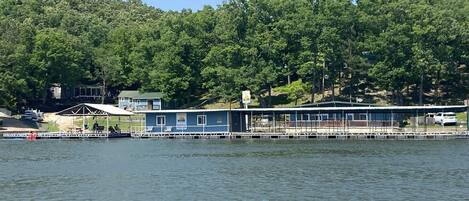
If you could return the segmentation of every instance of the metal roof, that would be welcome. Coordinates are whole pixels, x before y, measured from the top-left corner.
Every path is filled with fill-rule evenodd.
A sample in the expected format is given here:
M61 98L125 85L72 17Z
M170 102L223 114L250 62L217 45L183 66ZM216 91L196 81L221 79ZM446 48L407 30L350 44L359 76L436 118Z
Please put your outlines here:
M0 113L0 118L11 118L11 116L5 113L1 112Z
M307 111L314 112L343 112L341 111L350 112L388 112L405 113L409 113L417 111L422 112L444 112L442 111L462 112L466 110L468 106L381 106L379 107L326 107L304 108L264 108L242 109L236 109L237 111L252 112L276 112L274 111L283 112L309 112Z
M362 103L354 102L336 101L329 101L325 102L322 102L310 103L297 106L298 107L319 107L323 106L328 107L327 105L331 105L335 107L360 106L378 106L378 105L370 103Z
M0 118L11 118L11 111L7 110L9 109L4 108L0 108Z
M159 92L141 92L134 90L124 90L123 92L122 90L118 96L120 98L127 97L125 98L140 99L160 99L163 97L163 93Z
M231 111L228 109L175 109L173 110L149 110L135 111L135 113L143 113L141 114L150 113L188 113L209 112L214 112L227 111ZM232 111L234 110L233 108Z
M58 115L67 116L129 116L135 114L133 113L111 105L95 104L83 103L78 105L68 108L57 113Z
M452 106L391 106L369 107L324 107L302 108L260 108L238 109L190 109L168 110L153 110L139 111L135 113L175 113L206 112L229 111L252 112L309 112L340 112L344 111L355 112L388 112L405 113L409 113L414 111L425 112L463 112L467 110L468 106L460 105L456 105Z

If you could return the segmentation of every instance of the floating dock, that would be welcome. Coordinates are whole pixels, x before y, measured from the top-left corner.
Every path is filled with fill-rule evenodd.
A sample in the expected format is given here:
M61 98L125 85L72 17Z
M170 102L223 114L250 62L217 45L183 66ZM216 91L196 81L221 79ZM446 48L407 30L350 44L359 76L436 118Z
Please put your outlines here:
M469 132L465 131L460 132L441 132L433 133L411 132L389 133L302 133L294 134L272 133L195 133L174 134L166 133L168 134L158 133L136 133L132 134L132 137L137 138L151 138L174 139L317 139L321 140L334 139L341 139L345 140L347 139L370 140L374 139L383 140L436 140L459 139L469 139Z
M316 139L320 140L333 139L344 140L348 139L369 140L377 139L378 140L435 140L458 139L469 139L469 132L465 131L456 132L405 132L383 133L378 132L372 133L349 133L343 132L321 133L298 133L294 134L276 133L193 133L128 133L117 133L113 134L97 133L72 133L50 132L37 133L37 137L34 139L96 139L119 138L144 138L167 139ZM30 133L3 133L3 138L8 139L27 139L29 134Z
M110 134L102 133L73 133L53 132L40 132L36 134L35 139L97 139L118 138L130 138L132 134L128 133L114 133ZM6 139L28 139L28 136L30 136L30 133L4 133L2 137Z

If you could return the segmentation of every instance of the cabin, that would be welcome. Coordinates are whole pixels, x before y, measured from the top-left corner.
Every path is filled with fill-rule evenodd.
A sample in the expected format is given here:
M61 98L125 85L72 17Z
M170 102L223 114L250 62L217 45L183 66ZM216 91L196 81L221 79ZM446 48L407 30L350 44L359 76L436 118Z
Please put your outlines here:
M159 92L140 92L135 90L133 91L129 90L125 90L120 92L118 96L118 106L119 108L131 111L154 110L161 110L162 108L162 100L163 94Z
M419 126L419 117L426 118L425 114L433 112L463 112L467 110L467 106L393 106L381 107L383 106L369 107L358 106L356 107L322 107L300 108L262 108L240 109L209 109L165 110L144 110L137 112L145 115L145 119L144 132L148 133L171 134L211 134L244 133L266 133L287 134L337 132L371 132L378 130L385 132L397 130L409 124L415 128ZM410 118L416 120L415 122L409 122Z
M57 83L53 83L49 89L49 94L51 99L60 100L69 100L73 99L86 100L94 100L101 99L103 95L104 87L101 85L79 85L71 87L62 86L62 85Z

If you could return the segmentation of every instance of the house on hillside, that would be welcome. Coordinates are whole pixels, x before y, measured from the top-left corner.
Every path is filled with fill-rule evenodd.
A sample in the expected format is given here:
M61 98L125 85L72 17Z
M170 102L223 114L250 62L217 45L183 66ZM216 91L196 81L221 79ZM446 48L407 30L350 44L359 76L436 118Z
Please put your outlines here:
M73 99L78 100L94 100L101 99L104 88L102 85L78 85L71 87L67 87L57 83L53 83L50 88L49 90L50 98L56 100L69 100Z
M118 96L118 104L119 108L120 108L131 111L154 110L161 110L162 108L162 100L163 94L159 92L145 92L143 93L136 90L125 90L120 92Z

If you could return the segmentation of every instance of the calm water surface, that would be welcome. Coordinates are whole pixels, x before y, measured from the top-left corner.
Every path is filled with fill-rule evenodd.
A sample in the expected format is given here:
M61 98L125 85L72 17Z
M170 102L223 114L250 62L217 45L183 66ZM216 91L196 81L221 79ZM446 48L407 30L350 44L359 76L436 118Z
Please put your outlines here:
M469 140L433 141L321 141L280 140L272 141L184 140L148 140L126 139L124 140L46 140L31 142L20 140L0 140L0 200L257 200L465 200L469 199Z

